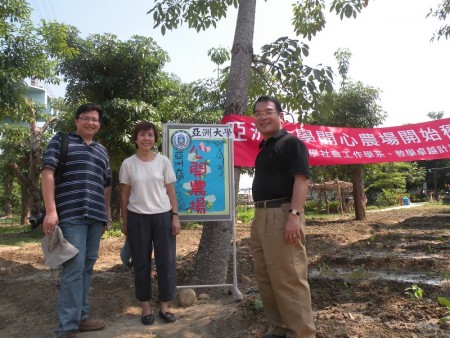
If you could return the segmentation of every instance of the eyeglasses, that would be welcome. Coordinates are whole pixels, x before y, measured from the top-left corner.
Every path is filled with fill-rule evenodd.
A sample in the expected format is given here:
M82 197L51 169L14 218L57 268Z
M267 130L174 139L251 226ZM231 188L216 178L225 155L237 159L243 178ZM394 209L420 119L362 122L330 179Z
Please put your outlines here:
M99 123L100 122L98 118L92 117L82 116L84 117L81 117L77 118L83 122Z
M254 118L257 119L261 119L263 117L269 117L273 115L273 114L277 112L273 110L268 110L270 111L260 112L255 112L253 115Z

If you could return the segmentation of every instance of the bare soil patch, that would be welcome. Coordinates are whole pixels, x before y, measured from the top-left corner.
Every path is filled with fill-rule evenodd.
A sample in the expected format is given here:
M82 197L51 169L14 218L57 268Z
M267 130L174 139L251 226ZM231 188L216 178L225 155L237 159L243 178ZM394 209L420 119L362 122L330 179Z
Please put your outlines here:
M307 225L307 240L313 308L319 338L338 337L346 338L431 337L450 337L450 327L439 323L439 318L446 316L447 309L435 301L438 296L450 297L450 206L431 205L369 213L366 221L356 221L350 214L345 218L308 220ZM174 302L173 309L178 318L176 324L165 324L157 318L155 324L149 327L140 323L140 307L134 296L133 271L120 263L119 252L124 238L109 238L102 240L99 259L96 265L91 293L91 313L93 317L106 319L107 326L103 331L79 334L83 337L249 337L260 337L268 328L263 312L254 305L258 290L254 277L249 244L249 224L237 224L238 285L245 299L236 303L227 290L197 290L197 294L208 291L210 299L196 301L192 307L184 308ZM0 235L0 337L51 337L55 322L55 307L57 291L52 279L52 271L44 266L40 244L34 243L18 247L2 245L9 235ZM177 241L179 285L187 285L192 271L192 263L202 230L183 230ZM425 292L422 299L414 300L405 294L405 289L416 284ZM57 272L53 271L53 277L57 278Z

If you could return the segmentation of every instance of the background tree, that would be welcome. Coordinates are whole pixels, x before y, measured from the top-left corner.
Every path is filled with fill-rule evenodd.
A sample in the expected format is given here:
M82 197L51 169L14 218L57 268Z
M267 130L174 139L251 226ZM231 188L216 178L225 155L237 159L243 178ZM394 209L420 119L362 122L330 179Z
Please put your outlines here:
M398 162L396 163L388 163L372 164L365 166L365 170L366 192L369 202L380 207L384 207L394 205L399 203L399 199L408 191L413 191L421 188L425 175L425 169L420 167L414 162Z
M66 99L68 103L77 104L84 101L88 101L100 103L119 98L146 102L156 107L163 94L166 79L163 74L162 67L170 60L166 52L162 50L152 38L140 36L132 36L128 41L122 41L112 34L93 34L84 39L80 38L76 29L72 26L72 48L78 50L76 54L62 59L57 66L58 70L63 76L64 80L67 84L66 91Z
M444 21L446 21L448 16L450 12L450 0L443 0L438 6L438 7L434 9L430 9L429 14L428 12L427 17L434 17L441 21L445 22L443 26L439 28L437 32L434 33L432 39L431 37L431 41L438 40L442 37L446 37L444 38L447 39L450 37L450 27L448 23Z
M17 164L23 171L23 176L28 176L29 161L30 157L28 156L29 150L29 130L26 126L22 126L3 124L0 128L0 147L1 151L0 156L0 175L3 193L2 198L2 207L4 215L10 216L13 210L18 213L21 212L21 197L14 196L13 193L14 187L18 183L14 180L15 176L14 171L11 165L13 163ZM26 215L26 210L28 204L26 202L22 205L25 209L22 213L21 223L24 224ZM27 201L28 195L25 190L24 200Z
M220 78L220 66L225 63L225 62L230 60L230 54L227 49L226 49L222 47L218 48L211 48L208 52L208 56L210 56L212 62L216 64L217 66L217 70L216 68L217 74L217 80L221 79Z
M58 83L57 73L55 68L56 62L53 58L70 55L74 52L66 43L67 34L69 30L68 26L49 24L42 20L38 27L33 24L30 18L31 9L26 1L20 0L1 1L0 9L0 120L6 118L13 123L25 122L29 125L27 148L26 154L30 157L26 168L20 167L25 162L13 163L14 172L23 186L22 193L22 224L28 209L35 210L40 208L41 202L39 190L39 171L41 156L42 136L52 121L48 121L41 127L37 127L37 119L41 118L45 120L45 116L40 116L40 106L26 96L27 85L24 80L29 77L51 83Z
M94 102L100 104L104 110L104 116L101 130L95 137L106 146L111 157L113 181L112 197L111 201L113 219L119 219L118 172L121 162L127 157L134 153L134 145L131 141L132 130L136 122L143 119L153 121L158 125L161 121L155 109L178 83L161 70L169 59L167 53L160 48L152 38L133 36L128 41L122 41L112 34L93 34L84 39L79 36L79 32L76 28L71 27L69 43L76 53L60 59L57 68L67 84L65 99L69 107L68 113L62 115L55 129L68 131L73 130L74 121L73 112L80 103L87 102Z
M379 99L379 90L372 87L366 86L359 82L355 83L349 82L345 87L338 92L333 93L325 99L331 104L331 110L322 112L322 114L315 116L314 121L315 124L340 127L371 128L375 127L381 124L386 117L386 113L377 102ZM363 172L363 165L351 165L346 167L351 171L351 180L353 184L354 207L356 219L365 219L365 202Z
M0 119L7 117L13 120L29 121L30 117L25 114L30 109L25 95L27 86L23 80L30 78L41 80L50 83L59 83L55 68L56 64L54 58L74 53L64 42L68 32L68 26L62 25L55 26L42 21L40 26L35 26L30 19L31 10L26 0L10 0L0 2Z
M450 159L438 159L440 160L418 161L419 167L424 169L426 174L425 179L425 183L424 190L433 190L434 193L437 193L437 187L442 187L450 181L450 173L443 171L438 172L431 169L440 168L450 168ZM430 119L435 120L441 120L444 116L444 112L440 111L436 112L429 112L427 115ZM424 192L427 193L427 191ZM434 197L437 198L437 196Z
M430 119L435 120L439 120L443 118L444 117L444 113L443 111L440 111L436 112L429 112L427 115Z

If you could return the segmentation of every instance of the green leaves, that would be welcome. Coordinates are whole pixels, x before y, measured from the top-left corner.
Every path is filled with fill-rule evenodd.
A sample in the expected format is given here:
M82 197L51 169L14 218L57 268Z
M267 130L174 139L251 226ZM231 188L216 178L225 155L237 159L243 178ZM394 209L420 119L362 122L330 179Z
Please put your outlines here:
M422 299L423 295L423 290L418 286L414 284L410 287L405 289L405 294L406 294L410 297L416 299Z
M297 35L301 35L309 40L324 28L326 22L324 14L325 4L324 0L306 0L302 1L298 1L293 7L294 18L293 20L294 30Z
M67 85L67 95L69 102L75 104L81 101L103 102L117 98L137 100L155 104L162 95L161 91L162 69L169 60L167 53L160 48L152 38L134 35L128 41L122 41L112 34L93 34L84 40L77 36L73 38L73 46L75 53L62 59L58 66L58 71L63 74Z
M447 20L447 18L450 12L450 1L448 0L442 0L441 5L440 3L436 9L430 9L430 11L427 15L426 17L434 17L441 21L443 21ZM444 38L447 39L450 37L450 26L449 24L445 24L437 30L433 35L433 36L430 41L438 40L442 37L446 37Z
M333 88L332 82L333 78L333 73L330 67L324 67L320 65L314 68L308 66L303 63L303 58L309 54L309 47L305 44L298 41L283 36L271 44L265 45L261 48L262 54L254 57L254 68L257 73L264 81L269 89L270 93L277 96L283 103L288 111L292 111L298 113L301 118L309 114L313 114L319 107L319 99L324 92L331 92Z
M293 20L294 30L297 35L301 35L309 40L319 32L323 30L326 24L325 13L325 0L302 0L293 5L294 18ZM345 17L348 18L356 18L357 14L360 13L365 4L365 0L333 0L331 3L330 12L334 11L340 16L341 20Z
M334 0L331 5L330 12L334 11L339 15L341 20L345 17L348 18L352 18L350 17L356 18L357 14L361 12L361 11L364 6L363 0Z
M199 0L195 1L189 0L177 1L157 0L154 5L146 14L153 14L154 26L153 28L160 27L163 36L166 32L166 31L175 29L182 25L183 22L188 23L189 28L194 28L197 32L210 28L211 26L216 27L218 21L226 16L228 7L233 6L237 9L239 1L237 0Z
M448 298L444 297L438 297L437 300L438 302L446 307L447 307L447 315L441 318L440 317L440 322L443 323L450 321L450 301Z
M30 18L31 11L26 1L22 0L9 0L0 2L0 120L6 116L19 121L23 112L27 110L27 104L25 97L26 86L23 81L27 78L33 78L54 84L59 81L55 68L56 62L52 57L64 54L67 50L61 39L63 34L69 30L68 26L47 24L43 21L40 27L33 24Z

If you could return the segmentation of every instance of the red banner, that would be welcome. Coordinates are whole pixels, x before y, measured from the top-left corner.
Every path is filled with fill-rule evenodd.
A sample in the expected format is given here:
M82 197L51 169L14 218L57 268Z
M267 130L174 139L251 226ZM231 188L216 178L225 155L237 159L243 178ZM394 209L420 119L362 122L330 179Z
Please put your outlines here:
M390 162L402 162L450 158L450 118L421 123L405 125L396 127L378 128L354 128L332 127L284 123L284 128L290 133L296 136L303 141L309 150L310 166L325 165L360 164ZM258 145L262 139L254 124L253 118L248 116L230 115L223 118L222 123L232 124L234 132L234 166L253 167L256 156L259 150Z

